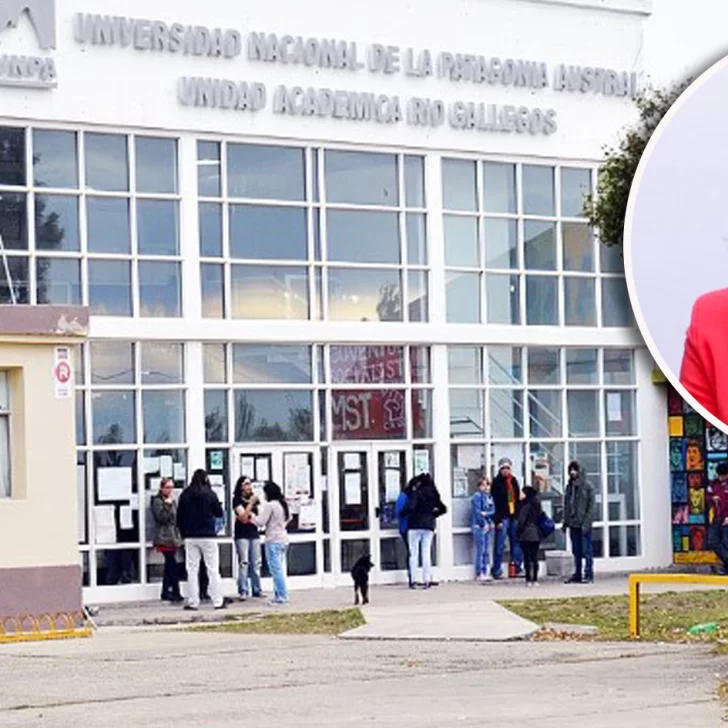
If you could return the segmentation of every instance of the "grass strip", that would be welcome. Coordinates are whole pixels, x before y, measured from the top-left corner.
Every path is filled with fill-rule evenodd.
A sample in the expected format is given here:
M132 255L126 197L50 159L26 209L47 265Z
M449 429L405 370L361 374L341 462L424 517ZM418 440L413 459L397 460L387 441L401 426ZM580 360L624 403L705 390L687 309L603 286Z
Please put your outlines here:
M641 641L654 641L679 643L710 642L718 643L719 649L728 652L728 648L724 643L728 638L728 591L712 590L708 591L673 592L641 595ZM574 639L609 641L629 640L629 602L626 596L579 597L559 599L511 600L498 602L504 607L537 624L556 623L593 626L598 628L599 634L595 636L579 636ZM698 635L689 635L687 630L695 624L716 623L718 628L715 632ZM549 639L548 634L540 638Z
M337 635L363 625L365 621L359 608L345 610L328 610L304 613L290 613L286 612L266 614L247 614L238 618L230 616L224 623L187 627L184 631L197 632L212 632L258 634L292 634Z

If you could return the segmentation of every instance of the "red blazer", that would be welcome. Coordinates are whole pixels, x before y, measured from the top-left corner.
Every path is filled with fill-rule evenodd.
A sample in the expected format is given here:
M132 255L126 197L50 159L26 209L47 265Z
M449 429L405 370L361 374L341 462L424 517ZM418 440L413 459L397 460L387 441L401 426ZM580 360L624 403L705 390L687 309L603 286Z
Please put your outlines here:
M694 305L690 324L687 334L680 376L680 381L689 393L710 413L724 423L728 423L728 288L706 294L698 298Z

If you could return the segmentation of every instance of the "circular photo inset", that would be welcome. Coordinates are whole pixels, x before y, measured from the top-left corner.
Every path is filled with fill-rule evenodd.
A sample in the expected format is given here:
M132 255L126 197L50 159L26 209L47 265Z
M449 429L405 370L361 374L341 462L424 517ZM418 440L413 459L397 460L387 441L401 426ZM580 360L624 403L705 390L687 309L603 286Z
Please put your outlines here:
M724 431L728 431L728 56L699 77L678 99L653 134L638 167L630 194L625 226L624 249L628 288L637 323L657 364L676 389L703 416Z

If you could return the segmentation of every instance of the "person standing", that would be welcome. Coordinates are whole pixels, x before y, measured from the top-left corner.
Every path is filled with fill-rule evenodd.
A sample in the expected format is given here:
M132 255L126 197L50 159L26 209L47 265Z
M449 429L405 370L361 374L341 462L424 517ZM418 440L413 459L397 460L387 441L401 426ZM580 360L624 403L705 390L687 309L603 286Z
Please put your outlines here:
M249 583L251 588L252 596L257 598L263 596L261 588L261 567L262 561L260 535L258 528L252 520L245 517L245 511L253 496L253 489L252 482L249 477L241 476L236 483L233 495L233 501L232 505L236 516L234 535L238 560L238 594L241 601L245 601L249 595ZM254 506L252 510L252 516L258 515L258 507Z
M263 489L266 501L262 504L259 515L254 515L254 510L260 502L259 498L253 495L244 511L244 517L251 520L257 527L265 529L265 550L266 560L274 583L274 597L269 603L273 605L283 605L288 604L289 598L286 580L287 562L286 557L289 540L286 528L290 520L290 514L288 506L280 487L275 483L267 481Z
M568 465L569 480L566 486L564 498L564 520L563 527L564 531L569 533L574 561L574 573L565 583L592 583L594 578L593 560L592 526L596 510L596 499L594 486L586 478L580 465L577 461L573 461ZM582 562L586 563L582 573Z
M159 491L151 500L151 506L154 523L154 530L153 541L154 545L164 558L164 568L161 599L166 601L177 602L184 601L180 593L178 566L176 559L176 553L182 542L179 530L177 526L177 506L172 495L174 484L172 479L166 478L161 481Z
M475 577L477 581L488 581L493 580L490 571L490 553L493 534L493 517L495 510L490 483L486 477L482 477L478 483L478 489L471 499L472 510L471 523L475 548Z
M408 520L408 539L410 554L410 588L415 588L415 578L417 566L421 555L423 578L423 588L428 589L432 584L431 546L437 518L447 512L447 508L442 501L438 490L430 474L424 472L414 481L411 495L404 510Z
M537 585L539 568L538 553L542 536L539 523L542 513L542 508L538 492L532 486L526 486L523 490L524 498L521 503L517 523L516 534L521 546L524 558L526 586L531 587Z
M407 483L400 493L395 504L395 514L398 520L398 528L400 535L404 542L405 548L408 577L408 581L410 588L414 588L410 560L410 553L408 535L408 518L405 513L415 479L415 477Z
M499 471L492 484L492 495L495 506L495 511L493 519L495 528L495 549L492 573L494 579L502 579L502 562L505 549L506 536L509 542L511 560L515 565L517 576L523 573L523 557L521 549L516 537L517 518L520 499L520 487L517 479L512 472L512 462L509 458L505 457L499 460L498 465Z
M210 595L215 610L226 608L226 602L223 598L221 580L219 569L219 553L216 538L216 520L223 517L222 505L211 488L209 479L205 470L199 469L195 471L189 485L180 496L177 519L179 528L185 544L189 596L185 610L198 610L200 601L199 581L197 577L200 561L203 556L208 578Z
M710 545L722 563L719 570L723 575L728 574L728 460L719 464L716 469L717 478L709 484L707 493L714 510L712 523L709 527L711 534Z

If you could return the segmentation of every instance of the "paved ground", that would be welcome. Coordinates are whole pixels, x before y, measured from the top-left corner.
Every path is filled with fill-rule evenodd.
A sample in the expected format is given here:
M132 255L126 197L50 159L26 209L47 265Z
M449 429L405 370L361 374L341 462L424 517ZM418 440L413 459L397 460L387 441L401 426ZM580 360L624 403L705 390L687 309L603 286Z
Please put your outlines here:
M624 594L628 593L627 578L624 574L599 578L593 585L566 585L560 580L545 580L535 589L526 589L522 578L495 583L477 584L473 582L460 582L444 583L427 591L421 590L410 591L405 585L389 586L372 586L371 591L371 608L386 607L398 608L419 605L426 607L442 604L471 604L491 600L549 598ZM167 604L157 600L142 603L102 605L95 621L100 626L132 626L150 624L177 623L181 621L219 621L221 613L212 610L211 606L203 606L199 612L184 612L180 606ZM353 607L353 590L346 588L334 589L315 589L292 592L290 610L298 612ZM233 614L242 614L269 609L264 600L251 600L243 604L235 603L226 611ZM642 592L697 590L702 587L692 585L684 587L673 585L643 585Z
M162 728L194 726L221 728L244 725L295 726L305 728L371 726L382 728L506 725L510 728L593 728L658 727L703 728L720 725L720 710L714 698L720 661L706 648L630 644L612 645L582 643L503 643L342 641L337 638L186 633L177 630L104 628L94 639L0 646L0 727L27 728L110 728L127 727Z

